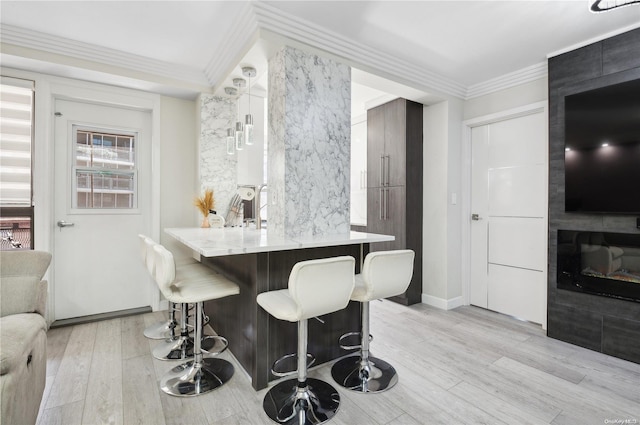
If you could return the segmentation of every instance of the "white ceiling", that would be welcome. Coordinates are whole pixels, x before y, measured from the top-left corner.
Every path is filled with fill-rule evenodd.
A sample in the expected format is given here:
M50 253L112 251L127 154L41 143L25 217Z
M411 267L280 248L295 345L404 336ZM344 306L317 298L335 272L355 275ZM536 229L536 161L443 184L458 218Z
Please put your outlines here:
M587 1L227 1L21 1L1 0L0 5L0 22L2 26L2 65L79 77L84 72L85 78L173 94L189 93L222 88L230 75L240 76L238 65L251 63L259 68L257 82L265 87L265 57L279 35L281 43L294 39L340 58L353 56L352 66L364 61L363 70L394 79L394 69L404 84L425 89L432 80L456 93L495 78L543 63L550 53L640 26L640 4L598 14L589 13ZM264 34L270 34L270 47L259 46ZM412 84L412 73L416 74L416 84ZM49 55L37 54L37 49Z

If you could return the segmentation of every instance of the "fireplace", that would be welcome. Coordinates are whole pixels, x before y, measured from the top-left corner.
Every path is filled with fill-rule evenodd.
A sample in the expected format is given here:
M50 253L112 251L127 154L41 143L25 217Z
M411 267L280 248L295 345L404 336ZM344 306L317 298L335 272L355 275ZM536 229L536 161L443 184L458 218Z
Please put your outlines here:
M584 231L558 230L557 283L559 289L563 289L640 302L640 234L628 234Z

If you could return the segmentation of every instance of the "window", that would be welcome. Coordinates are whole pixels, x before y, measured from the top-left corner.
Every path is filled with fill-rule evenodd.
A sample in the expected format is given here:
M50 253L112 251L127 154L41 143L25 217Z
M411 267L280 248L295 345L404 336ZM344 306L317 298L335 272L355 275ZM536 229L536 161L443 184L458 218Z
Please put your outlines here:
M0 249L4 250L19 249L32 249L33 233L32 172L33 122L34 81L16 79L2 76L0 82Z
M75 198L74 207L80 209L131 209L136 208L136 150L135 135L122 132L114 132L96 131L74 125L74 188Z

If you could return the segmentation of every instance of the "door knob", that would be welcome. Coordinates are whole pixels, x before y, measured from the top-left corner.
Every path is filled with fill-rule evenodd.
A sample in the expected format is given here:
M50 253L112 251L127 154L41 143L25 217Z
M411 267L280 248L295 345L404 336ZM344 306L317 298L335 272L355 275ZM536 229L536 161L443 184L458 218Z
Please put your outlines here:
M472 213L471 218L473 221L477 221L481 220L481 216L480 218L479 214L473 214Z
M57 223L57 226L61 229L64 227L69 227L74 226L74 223L70 222L67 222L63 220L59 220Z

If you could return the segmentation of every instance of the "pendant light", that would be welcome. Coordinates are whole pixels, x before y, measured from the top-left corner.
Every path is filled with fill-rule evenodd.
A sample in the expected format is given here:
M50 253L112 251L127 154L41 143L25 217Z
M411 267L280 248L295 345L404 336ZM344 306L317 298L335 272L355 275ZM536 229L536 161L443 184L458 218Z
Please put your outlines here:
M235 146L236 150L243 150L245 141L244 130L244 125L240 118L240 109L239 102L240 98L238 96L237 103L237 120L235 126ZM235 87L242 88L246 86L246 80L240 78L236 78L232 80Z
M253 132L254 128L253 118L251 112L251 78L256 76L256 69L252 67L243 67L242 70L243 75L249 79L248 92L248 103L249 109L248 114L245 115L244 136L244 140L245 144L249 146L253 145L254 141L254 136Z
M228 128L227 130L226 145L226 150L228 155L234 155L235 151L235 138L234 131L232 128Z
M226 144L226 151L228 155L235 155L235 128L231 127L227 129ZM232 96L237 96L237 89L230 87L225 87L224 90L227 95Z

